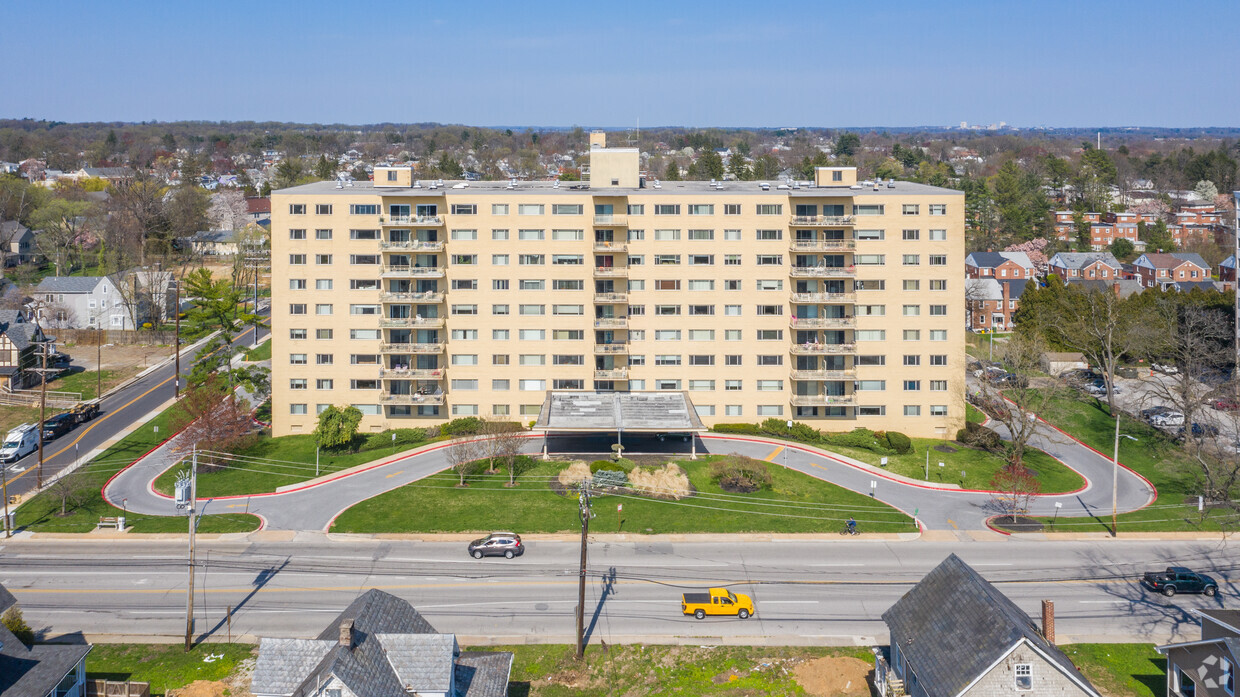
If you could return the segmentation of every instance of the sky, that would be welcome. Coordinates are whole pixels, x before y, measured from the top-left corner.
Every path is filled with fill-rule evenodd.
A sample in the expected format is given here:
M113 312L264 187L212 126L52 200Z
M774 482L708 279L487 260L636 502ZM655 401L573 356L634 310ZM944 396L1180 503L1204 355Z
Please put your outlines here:
M0 0L0 43L7 69L0 71L0 117L77 121L265 120L346 124L436 122L488 126L634 127L659 125L737 127L947 126L968 123L1069 127L1142 126L1240 126L1240 0L1199 0L1195 4L1146 0L945 0L636 2L421 2L301 1L24 2Z

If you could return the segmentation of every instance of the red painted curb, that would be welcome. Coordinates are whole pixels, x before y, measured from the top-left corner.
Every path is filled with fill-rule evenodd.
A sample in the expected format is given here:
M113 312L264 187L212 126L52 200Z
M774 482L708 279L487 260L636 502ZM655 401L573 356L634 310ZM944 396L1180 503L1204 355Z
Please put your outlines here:
M984 521L984 523L988 529L997 533L1007 536L1012 536L1014 533L1003 530L994 526L991 521L1000 516L996 515L988 517Z

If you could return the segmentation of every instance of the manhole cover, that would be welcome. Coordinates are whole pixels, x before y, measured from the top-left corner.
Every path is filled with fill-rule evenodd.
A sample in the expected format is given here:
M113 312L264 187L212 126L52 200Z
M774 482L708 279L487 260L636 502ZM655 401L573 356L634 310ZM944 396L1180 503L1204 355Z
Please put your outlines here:
M549 609L549 605L545 603L539 603L535 605L535 609L541 611L545 611Z

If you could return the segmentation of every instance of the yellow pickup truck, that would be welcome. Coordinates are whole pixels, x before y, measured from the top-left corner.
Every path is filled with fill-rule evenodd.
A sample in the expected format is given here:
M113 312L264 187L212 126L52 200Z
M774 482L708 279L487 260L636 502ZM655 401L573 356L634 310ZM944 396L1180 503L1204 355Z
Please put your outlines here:
M723 588L711 588L708 592L692 593L683 593L682 598L682 614L691 615L700 620L709 615L735 615L741 619L745 619L752 615L755 611L752 599L744 594L735 593Z

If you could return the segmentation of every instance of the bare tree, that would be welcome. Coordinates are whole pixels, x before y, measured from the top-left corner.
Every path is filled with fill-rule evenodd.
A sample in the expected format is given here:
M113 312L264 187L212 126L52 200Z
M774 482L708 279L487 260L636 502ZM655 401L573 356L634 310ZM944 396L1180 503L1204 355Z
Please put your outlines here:
M971 331L974 326L974 318L975 312L986 313L985 304L987 300L985 288L987 284L985 279L966 279L965 286L966 328Z
M491 438L496 442L497 452L509 474L508 486L515 486L515 479L520 473L520 458L518 457L523 440L523 428L515 422L501 422Z
M245 226L248 221L247 205L244 194L240 190L234 189L222 189L210 196L210 203L207 215L215 229L226 230L238 230Z
M1147 382L1147 393L1154 401L1171 407L1184 415L1186 425L1198 421L1205 412L1210 393L1203 380L1218 373L1232 361L1228 316L1222 311L1184 304L1177 299L1165 299L1146 320L1151 326L1151 344L1148 350L1149 359L1177 367L1172 373ZM1185 431L1192 438L1191 428Z
M82 505L88 498L90 493L90 487L76 471L61 476L51 483L50 488L53 497L58 498L61 504L60 516L66 516L70 507L75 509Z
M1116 370L1127 357L1146 352L1153 334L1139 315L1125 306L1125 300L1109 287L1084 288L1072 283L1064 288L1051 317L1042 317L1045 333L1053 342L1080 352L1090 364L1101 371L1107 388L1108 412L1115 416L1114 385Z
M1008 371L1006 375L992 376L984 372L980 380L979 392L990 416L1007 430L1009 437L1004 444L1009 465L1023 468L1023 459L1029 441L1038 430L1037 414L1043 412L1062 392L1058 381L1039 378L1041 358L1047 350L1047 343L1038 331L1027 331L1012 334L1000 347L999 357Z
M456 441L445 449L445 454L450 465L458 474L459 478L458 487L467 487L464 476L470 467L479 458L479 441L469 437Z

